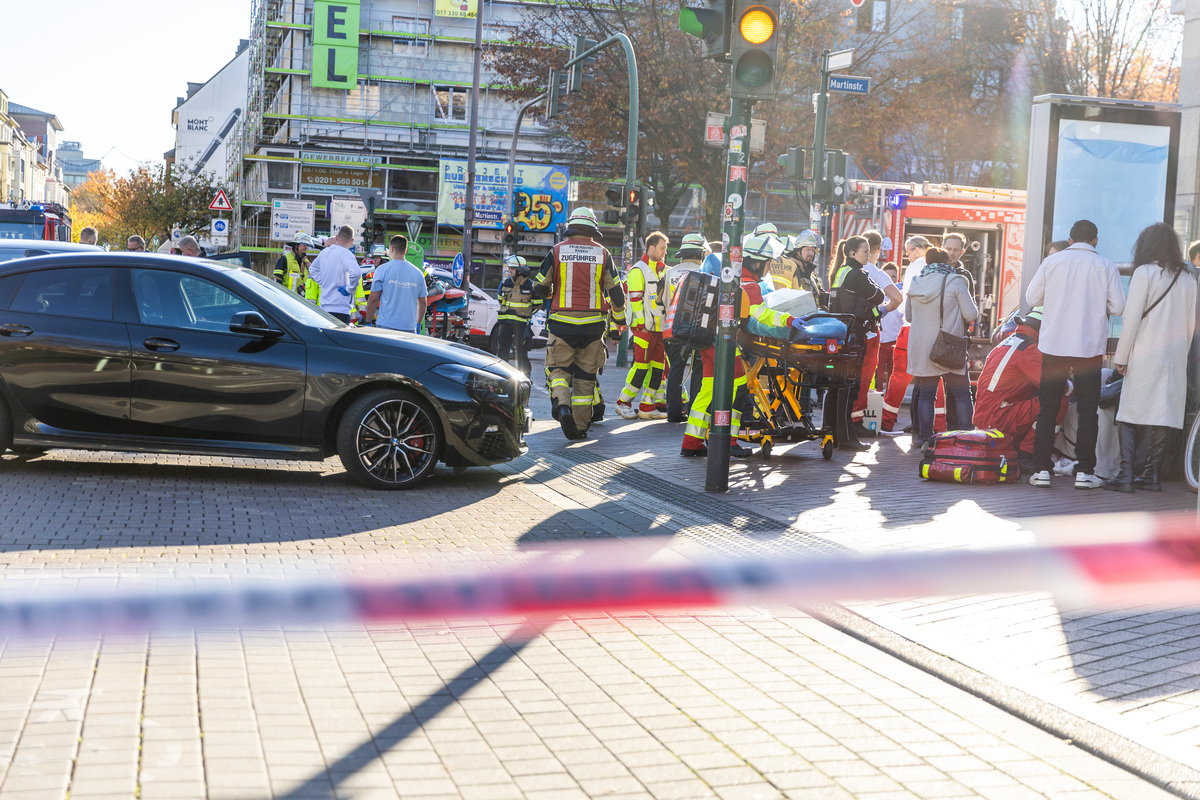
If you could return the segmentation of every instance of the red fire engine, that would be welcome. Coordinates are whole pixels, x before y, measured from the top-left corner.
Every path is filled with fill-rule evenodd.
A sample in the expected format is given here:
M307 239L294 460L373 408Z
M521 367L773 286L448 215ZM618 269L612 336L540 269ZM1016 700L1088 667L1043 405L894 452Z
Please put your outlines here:
M833 215L832 229L836 238L857 234L873 227L890 239L892 250L883 252L882 259L904 264L903 241L918 233L938 246L950 232L959 232L967 238L967 248L962 260L975 277L976 301L981 313L974 336L984 338L1021 304L1021 276L1024 257L1025 191L970 187L946 184L862 182L851 181L849 196L850 202Z
M71 227L67 209L56 203L38 203L24 206L8 205L0 205L0 238L54 241L70 241Z

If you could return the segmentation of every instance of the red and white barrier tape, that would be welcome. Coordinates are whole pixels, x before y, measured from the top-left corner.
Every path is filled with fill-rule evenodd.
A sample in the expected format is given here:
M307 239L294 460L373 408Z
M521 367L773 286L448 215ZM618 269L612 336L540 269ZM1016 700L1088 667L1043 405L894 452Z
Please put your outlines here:
M1194 514L1172 516L1141 514L1042 520L1031 524L1058 542L1023 548L703 561L676 565L653 564L630 556L630 548L589 547L573 562L502 567L488 572L402 579L288 579L236 582L219 589L154 590L119 589L109 593L56 591L51 582L41 581L32 599L0 599L0 636L150 632L211 628L399 622L454 618L549 617L570 613L771 604L802 605L815 602L928 596L1053 592L1069 605L1086 606L1200 604L1200 528Z

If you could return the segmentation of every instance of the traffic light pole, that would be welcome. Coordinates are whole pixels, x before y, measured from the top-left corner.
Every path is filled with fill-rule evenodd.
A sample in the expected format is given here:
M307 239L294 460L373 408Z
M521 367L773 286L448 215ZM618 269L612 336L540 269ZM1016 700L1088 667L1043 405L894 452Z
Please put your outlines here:
M708 444L705 490L709 492L728 492L729 461L731 448L733 391L738 323L737 306L739 301L742 257L742 236L744 230L752 100L733 98L725 129L729 140L724 207L722 267L714 368L712 414Z
M819 209L820 217L820 231L823 241L821 247L821 264L829 265L831 235L828 228L831 219L825 206L826 199L818 196L821 187L825 187L825 148L829 93L829 62L830 52L827 48L821 54L820 90L817 96L813 148L814 155L813 174L810 197L810 222L813 209Z

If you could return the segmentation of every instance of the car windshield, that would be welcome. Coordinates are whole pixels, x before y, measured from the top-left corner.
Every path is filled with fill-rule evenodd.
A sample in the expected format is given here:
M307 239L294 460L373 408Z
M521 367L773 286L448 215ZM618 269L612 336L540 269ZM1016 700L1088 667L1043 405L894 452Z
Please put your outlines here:
M279 309L288 316L310 326L320 328L346 328L346 324L271 280L254 271L242 268L228 269L227 275L252 294ZM212 262L226 268L228 263Z

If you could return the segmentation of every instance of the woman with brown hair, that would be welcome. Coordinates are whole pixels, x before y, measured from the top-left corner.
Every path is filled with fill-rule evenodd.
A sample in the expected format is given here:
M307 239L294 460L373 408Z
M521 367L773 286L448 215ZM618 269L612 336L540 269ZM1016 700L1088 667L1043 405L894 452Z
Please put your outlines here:
M912 283L907 295L905 315L910 324L908 348L908 371L914 378L913 418L914 424L913 443L917 449L933 436L936 395L939 379L944 382L948 409L953 402L957 413L957 419L967 424L973 417L973 406L965 356L961 366L935 362L931 357L940 332L960 337L965 336L967 323L976 319L979 313L966 279L955 271L945 250L933 246L925 254L926 265Z
M1182 429L1184 423L1187 388L1188 354L1194 332L1197 288L1196 272L1184 259L1174 230L1166 223L1156 223L1143 230L1134 244L1133 270L1122 320L1122 330L1114 358L1116 370L1124 376L1117 416L1121 455L1120 473L1102 488L1129 493L1136 488L1160 492L1158 469L1168 428Z

